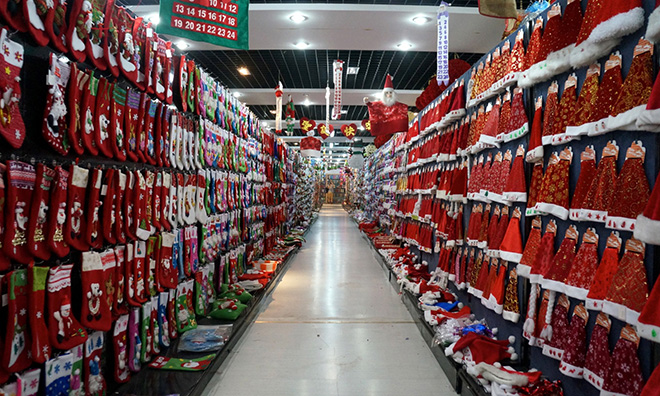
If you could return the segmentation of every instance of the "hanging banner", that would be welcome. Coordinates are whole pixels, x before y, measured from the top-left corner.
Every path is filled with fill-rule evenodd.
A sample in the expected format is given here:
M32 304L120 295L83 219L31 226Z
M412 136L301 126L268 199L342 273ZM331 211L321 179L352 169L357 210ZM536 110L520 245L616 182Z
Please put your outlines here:
M439 85L443 84L448 85L449 81L448 54L449 36L449 31L448 27L449 23L449 18L448 5L443 1L438 9L437 20L437 73L436 78Z
M281 82L279 82L275 89L276 102L275 107L275 129L277 134L281 134L282 130L282 104L283 86Z
M249 28L248 24L249 0L198 0L193 3L188 0L160 0L159 16L161 23L158 24L156 29L158 33L164 34L236 49L249 50Z
M295 124L295 109L293 101L291 95L289 95L288 98L288 102L286 106L285 115L286 115L287 135L289 136L293 135L294 128Z
M334 104L332 116L332 120L337 120L341 118L342 96L342 86L343 64L344 62L340 60L333 61L333 69L334 95Z

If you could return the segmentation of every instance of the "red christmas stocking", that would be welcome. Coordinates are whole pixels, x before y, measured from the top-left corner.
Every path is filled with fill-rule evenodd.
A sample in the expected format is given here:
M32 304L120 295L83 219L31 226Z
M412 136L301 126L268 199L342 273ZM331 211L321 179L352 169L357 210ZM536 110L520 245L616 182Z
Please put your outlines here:
M33 166L29 164L17 161L8 161L7 179L8 183L6 205L4 209L5 213L4 251L8 258L18 261L23 264L28 264L32 258L28 244L27 236L28 216L29 206L32 200L32 196L35 183L36 174Z
M27 27L28 19L24 13L24 9L21 3L21 0L10 0L4 1L2 5L0 5L0 16L15 30L22 32L27 32Z
M103 268L103 283L102 287L104 290L104 297L107 308L108 316L108 321L112 321L114 312L112 310L114 305L115 291L117 286L116 281L116 260L115 253L113 248L109 248L101 253L101 260Z
M115 77L119 76L118 54L119 50L119 34L118 30L119 24L119 7L115 6L115 0L107 0L105 7L105 23L107 30L106 39L103 43L103 55L109 71Z
M85 48L85 44L91 31L93 25L92 16L92 6L90 2L85 0L72 0L69 5L69 9L68 30L66 35L69 51L77 62L84 62L86 57Z
M147 118L150 105L151 101L148 95L144 92L141 92L140 103L138 113L137 136L137 148L136 152L139 162L146 163L146 140L145 122Z
M126 135L126 144L127 156L130 161L137 162L138 160L137 150L138 133L140 124L139 119L140 93L129 89L126 98L126 104L124 108L124 132Z
M133 83L137 84L138 67L135 58L136 51L137 51L135 42L132 31L134 23L134 19L128 11L122 7L117 7L119 11L118 18L119 46L118 59L119 67L124 76Z
M147 181L140 171L136 171L135 174L136 182L134 192L134 213L135 235L142 240L147 240L151 232L147 216L147 206L146 202L147 192Z
M105 395L105 391L106 385L101 366L101 356L104 344L104 333L101 331L96 331L90 334L85 344L84 372L85 394L88 395Z
M66 38L66 33L68 29L66 25L66 14L68 5L66 1L54 1L54 7L50 8L45 19L45 29L50 41L50 43L58 52L67 53Z
M135 247L134 243L129 243L125 249L126 254L125 269L125 294L127 303L132 307L136 307L140 306L140 302L136 299L135 292L135 279L136 275L135 266Z
M178 272L172 260L172 251L175 237L173 233L165 232L162 235L162 242L160 258L160 262L158 267L159 273L159 279L162 286L171 289L176 287L178 282Z
M39 47L48 45L49 38L46 32L45 23L47 15L53 7L47 4L46 0L23 0L23 14L27 17L26 26L28 31Z
M68 195L68 199L67 206L69 211L69 215L66 220L64 238L67 244L74 249L81 251L87 251L88 247L84 240L85 222L84 212L86 195L86 191L89 175L89 170L80 167L76 165L72 165L69 178Z
M184 55L181 55L174 58L173 65L177 78L173 79L174 85L174 99L178 108L185 112L187 111L187 93L188 71L188 65Z
M35 184L35 189L32 195L32 199L30 215L28 222L28 245L30 253L35 257L42 260L48 260L51 254L46 241L46 235L47 228L46 224L48 217L49 203L50 199L49 194L53 180L56 175L55 171L47 167L41 163L38 163Z
M5 226L5 216L6 190L5 181L6 165L0 162L0 230L0 272L9 271L11 263L9 259L4 253L2 247L3 247Z
M49 268L36 266L31 262L28 267L28 276L29 292L28 299L29 307L28 311L29 317L29 324L31 336L31 356L33 361L40 364L44 363L51 357L51 350L46 322L46 310L45 299L46 285Z
M136 84L141 91L147 91L149 70L147 70L148 66L148 47L150 44L150 39L147 38L147 26L142 17L136 17L134 20L132 30L133 39L137 56L137 79Z
M67 215L66 213L68 182L69 173L60 166L56 166L55 171L56 175L52 183L50 201L50 209L48 213L47 232L46 242L50 251L60 258L66 256L69 252L69 248L64 239L64 228Z
M166 106L163 102L159 102L155 113L154 122L154 152L156 164L157 166L162 167L164 166L163 159L163 152L164 148L163 143L163 132L162 130L163 124L162 120Z
M163 185L163 172L156 172L155 177L154 188L153 188L151 197L152 199L151 203L152 213L151 219L152 223L156 230L161 230L163 227L161 223L161 216L162 214L161 201Z
M113 151L111 146L109 128L110 130L110 118L111 104L114 91L114 85L104 78L99 79L98 89L95 106L95 116L93 121L94 125L94 142L99 151L105 156L109 158L113 158Z
M205 201L206 185L207 187L206 176L206 172L199 169L197 177L197 187L196 191L197 195L196 204L196 214L197 220L203 224L208 223L208 217L206 209Z
M134 299L140 304L147 302L147 296L148 292L146 288L147 265L146 258L146 250L147 246L145 241L135 241L134 246L133 269L134 279Z
M50 68L47 78L47 85L49 86L44 114L44 119L42 127L42 133L45 139L50 146L61 155L66 155L70 149L68 136L67 117L67 108L65 98L65 94L71 71L71 67L67 64L59 60L56 54L51 53L50 58Z
M146 293L149 298L156 295L160 288L157 281L158 244L158 236L151 236L147 242L147 252L145 262Z
M151 298L151 307L150 324L150 328L152 335L152 353L157 356L160 352L160 333L162 330L160 327L158 319L158 302L159 298L157 294Z
M86 214L85 243L92 249L100 249L103 245L103 241L100 220L100 215L101 205L100 198L103 176L101 169L97 168L92 170L91 181L88 191Z
M115 84L112 92L113 96L111 103L110 120L110 124L108 129L109 133L110 144L115 158L121 161L125 161L127 157L125 145L124 126L124 113L127 93L125 89L119 86L119 84Z
M84 150L81 134L82 128L82 120L81 105L83 97L83 93L87 88L90 75L78 69L75 63L71 63L70 77L67 90L68 92L67 98L68 108L68 121L67 125L69 142L74 151L79 155L83 154Z
M95 252L84 252L82 255L82 297L81 324L88 328L96 330L107 331L111 328L111 320L110 313L105 293L103 269L103 265L100 254Z
M169 292L169 297L167 305L168 332L170 340L178 338L177 322L176 307L177 303L176 299L178 287L177 285L177 289L171 289Z
M101 199L103 203L102 207L101 222L104 226L102 228L103 238L108 244L115 245L117 241L114 235L115 225L115 220L117 185L118 179L116 170L112 169L108 169L105 173L103 185L101 191Z
M166 291L159 293L158 304L158 324L160 329L159 336L160 334L159 341L161 348L168 348L170 344L169 331L169 322L167 316L167 307L169 299L169 291Z
M145 213L146 223L145 228L149 233L150 235L154 233L155 229L153 225L154 214L153 203L154 187L155 185L156 173L150 171L146 171L145 176L146 187L144 199Z
M161 214L160 221L162 228L168 231L171 230L171 225L169 222L169 212L170 208L169 197L169 193L171 185L172 177L171 173L164 172L163 175L160 203L161 205Z
M114 316L123 315L128 313L125 296L126 296L126 247L122 245L114 247L114 250L116 263L115 270L115 277L116 281L115 294L113 301L113 307L112 311Z
M141 368L141 363L140 359L142 352L142 341L140 335L140 313L141 307L136 307L131 309L128 326L128 343L129 347L128 354L128 367L133 372L138 372Z
M32 362L29 353L31 347L30 338L30 334L28 331L28 275L26 269L11 271L7 276L8 297L7 331L5 337L5 347L2 359L2 365L3 369L11 373L19 372L28 368Z
M129 315L127 314L122 315L115 321L113 333L114 368L114 378L116 383L126 383L130 378L130 372L128 368L128 329Z
M134 209L135 193L138 189L137 183L137 179L134 172L129 171L126 176L126 191L124 195L123 211L124 217L118 223L122 225L124 229L124 234L126 235L126 239L131 240L137 239L134 230L135 214Z
M153 344L153 335L150 324L151 320L151 301L149 300L142 305L141 310L141 317L140 328L142 343L142 348L141 352L140 361L143 363L149 362L151 359L151 355L153 352L152 348Z
M145 111L143 135L145 146L143 150L147 162L152 165L156 165L155 138L155 123L157 122L156 113L160 104L154 100L147 100L147 108L145 105Z
M126 184L127 186L127 175L117 170L117 191L115 205L115 218L114 225L115 229L114 234L117 240L117 243L126 243L126 237L124 223L127 221L124 215L124 209L125 195L127 191Z
M161 117L161 154L163 166L168 167L173 166L170 161L170 131L170 121L173 113L172 109L168 106L163 108L163 113Z
M21 98L20 75L24 59L24 49L22 45L7 38L8 31L4 27L0 33L0 68L3 72L0 75L0 133L13 148L20 148L25 138L25 128L19 107L19 102ZM16 0L9 0L10 5ZM0 5L0 11L4 7Z
M152 71L152 85L156 95L161 101L165 101L166 97L166 80L168 76L168 71L165 70L167 63L166 48L166 41L162 38L156 35L154 39L157 50L154 60L154 63Z
M89 1L91 4L92 11L91 16L91 29L89 32L88 38L86 41L86 49L87 59L94 65L96 69L103 71L107 69L107 64L104 55L104 48L107 35L106 33L109 31L108 26L105 26L105 17L104 13L106 9L106 0L86 0L83 4ZM83 9L87 6L83 5Z
M170 105L173 104L173 87L175 74L175 70L174 66L173 57L174 50L172 48L172 43L168 41L166 44L166 61L164 75L165 73L165 85L166 95L165 102Z
M98 156L99 151L94 138L95 131L94 127L95 123L96 98L98 93L99 81L93 74L90 74L89 81L87 85L87 89L84 90L81 103L81 134L83 146L87 152L95 156Z

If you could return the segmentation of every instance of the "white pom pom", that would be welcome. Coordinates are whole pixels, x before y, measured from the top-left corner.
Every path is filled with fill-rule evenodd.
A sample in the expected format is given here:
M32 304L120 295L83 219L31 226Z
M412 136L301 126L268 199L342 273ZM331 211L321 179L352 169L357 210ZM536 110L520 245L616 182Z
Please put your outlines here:
M512 335L513 336L509 336L508 339L508 340L510 344L514 344L516 340L516 337Z
M499 331L499 329L498 328L494 328L491 330L493 335L497 335Z
M518 355L517 353L513 353L512 355L511 353L511 358L509 359L514 360L518 360Z
M536 372L539 370L535 368L531 368L530 370L529 368L529 372Z
M474 320L476 318L475 314L471 314L469 318L472 320Z
M459 302L457 306L458 306L459 310L460 309L464 308L464 304L460 302Z
M494 365L494 367L499 368L503 367L501 366L503 365L499 362L495 362Z
M428 262L424 260L423 262L422 260L422 265L428 265Z
M508 353L511 354L515 353L515 349L512 347L508 347L507 350Z

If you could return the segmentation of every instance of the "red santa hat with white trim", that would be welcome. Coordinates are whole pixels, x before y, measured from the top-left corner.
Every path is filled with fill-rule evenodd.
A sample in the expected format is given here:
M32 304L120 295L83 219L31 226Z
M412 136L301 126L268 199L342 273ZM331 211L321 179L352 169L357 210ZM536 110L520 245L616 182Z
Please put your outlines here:
M391 75L389 74L387 74L384 87L383 90L385 92L390 92L394 91Z

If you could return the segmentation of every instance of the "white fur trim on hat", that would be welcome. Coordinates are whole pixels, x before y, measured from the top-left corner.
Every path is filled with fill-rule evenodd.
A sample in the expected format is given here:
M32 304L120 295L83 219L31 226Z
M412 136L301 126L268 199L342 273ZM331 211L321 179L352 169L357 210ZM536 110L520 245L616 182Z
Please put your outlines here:
M640 105L633 108L618 115L613 117L609 116L607 121L608 129L612 131L613 130L635 131L638 130L636 124L638 119L641 113L645 111L646 105Z
M565 284L559 281L548 279L542 279L541 282L541 286L545 289L551 290L563 293L565 289Z
M629 308L624 305L616 303L611 301L605 300L603 303L602 311L616 318L626 322L630 324L637 325L640 313L633 310Z
M542 136L541 141L542 139L542 145L551 145L552 141L552 135L545 135L547 136Z
M607 216L607 211L603 211L588 209L581 209L579 218L582 220L604 223Z
M570 297L572 297L581 300L586 300L586 296L588 295L589 289L579 288L575 286L565 284L564 287L564 293Z
M520 264L516 265L517 275L526 278L530 278L531 266Z
M657 245L660 245L660 220L652 220L642 214L637 217L635 227L634 233L634 237L646 243Z
M541 284L541 283L543 279L543 275L530 273L529 278L531 283L534 284Z
M471 368L471 371L476 373L489 381L504 385L515 386L523 386L528 385L529 379L526 375L508 372L500 369L495 366L482 362Z
M515 140L525 135L529 132L529 127L528 123L524 123L520 128L508 132L503 135L502 140L505 142L507 142Z
M569 377L581 379L579 378L583 378L583 374L584 370L583 367L579 367L569 364L562 360L559 367L560 372Z
M576 69L588 66L600 58L605 56L611 52L619 43L621 39L617 39L609 40L598 43L595 43L588 40L585 41L576 46L571 53L570 58L571 66Z
M533 148L535 149L529 150L526 154L525 161L528 163L533 163L540 162L543 160L544 154L544 149L542 145L540 146Z
M300 150L300 154L303 156L308 157L320 157L321 153L319 150L309 149L303 149L305 150Z
M609 126L609 118L604 118L590 124L589 129L588 136L600 136L612 131L612 130Z
M646 109L640 113L636 123L637 130L641 130L653 132L660 132L660 109Z
M512 192L504 192L503 194L503 198L508 201L511 202L527 202L527 193L525 192L514 192L510 191Z
M602 21L592 30L586 42L595 43L602 43L613 39L618 39L633 33L642 27L644 23L645 14L643 7L636 7L626 12L618 14L604 21Z
M509 262L518 263L522 257L522 253L509 252L507 251L500 250L500 257L501 259Z
M565 134L568 136L581 136L588 135L588 133L592 123L586 123L579 126L567 126Z
M570 44L568 46L556 51L550 53L547 57L547 77L539 82L545 81L550 78L556 75L563 73L567 71L571 68L570 60L572 52L575 48L575 44Z
M520 316L520 314L518 313L513 312L509 311L503 311L502 315L503 319L514 323L518 323Z
M587 309L592 310L598 311L602 311L603 307L603 300L599 300L588 298L586 299L586 303L585 305Z
M645 35L645 38L655 44L656 43L660 42L660 7L658 7L649 15L647 27Z
M541 202L537 202L535 209L539 211L554 215L555 216L565 221L568 217L569 213L568 209L558 205L549 203Z

